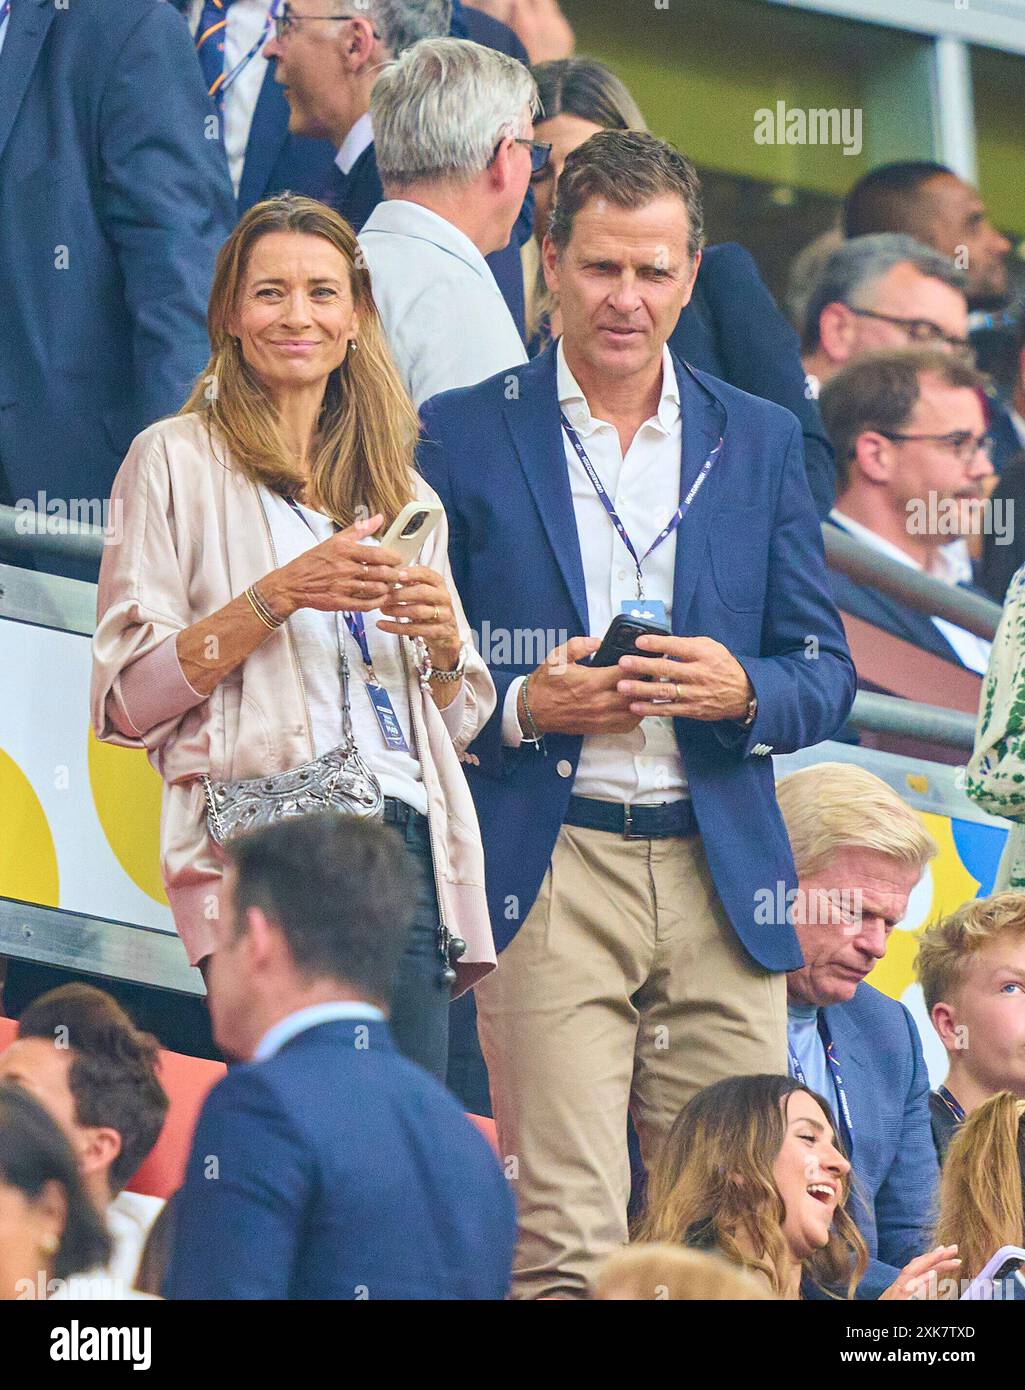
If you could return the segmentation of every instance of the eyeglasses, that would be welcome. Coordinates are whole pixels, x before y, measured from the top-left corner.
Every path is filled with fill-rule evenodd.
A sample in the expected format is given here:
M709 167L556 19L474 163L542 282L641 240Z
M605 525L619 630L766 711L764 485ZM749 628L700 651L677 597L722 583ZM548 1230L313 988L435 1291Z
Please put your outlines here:
M958 356L973 357L973 348L969 339L947 335L940 326L930 320L893 316L847 305L850 312L856 316L874 319L901 327L907 334L910 341L917 343L934 343L945 342Z
M548 164L553 144L545 142L540 142L520 137L504 137L496 145L487 166L493 164L506 138L512 138L513 143L525 145L530 151L532 175L540 172Z
M341 22L354 20L358 16L334 15L298 15L292 12L290 5L286 2L279 13L274 19L274 26L276 38L280 40L285 37L298 23L316 19ZM376 29L371 29L375 39L380 39L381 35Z
M972 461L981 450L989 458L991 454L991 442L987 432L977 436L968 431L954 431L943 435L931 434L916 434L879 431L886 439L894 442L917 441L934 442L953 453L959 462L966 465Z

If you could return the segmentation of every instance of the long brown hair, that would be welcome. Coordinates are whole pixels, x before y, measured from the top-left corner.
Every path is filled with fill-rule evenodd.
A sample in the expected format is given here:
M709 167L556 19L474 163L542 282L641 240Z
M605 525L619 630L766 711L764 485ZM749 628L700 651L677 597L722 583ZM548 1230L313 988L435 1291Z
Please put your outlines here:
M1006 1090L991 1097L971 1113L951 1142L942 1171L940 1190L940 1211L936 1233L937 1243L957 1243L962 1264L959 1273L962 1279L974 1279L997 1250L1006 1245L1021 1246L1025 1240L1025 1202L1022 1197L1025 1180L1025 1102Z
M717 1249L734 1262L764 1274L776 1295L785 1294L783 1275L789 1258L784 1234L785 1204L773 1177L773 1165L785 1138L784 1102L789 1095L802 1090L816 1100L832 1129L832 1117L825 1100L797 1081L780 1075L755 1075L730 1078L705 1088L689 1101L674 1123L650 1170L646 1211L633 1237L638 1242L683 1242ZM807 1275L825 1292L832 1293L845 1286L850 1297L867 1264L866 1246L846 1206L850 1192L849 1179L842 1179L843 1201L837 1206L828 1243L803 1263ZM754 1258L742 1248L737 1235L746 1235L754 1247Z
M287 194L256 204L245 213L219 252L208 307L208 326L212 355L180 413L199 412L227 447L244 475L285 495L297 495L307 482L306 474L284 439L276 409L229 328L253 248L260 238L276 231L323 237L345 257L358 323L358 345L329 376L314 443L308 480L319 505L341 525L350 525L362 507L383 514L387 525L413 496L413 460L419 420L390 356L372 292L370 278L351 227L337 213L313 199Z

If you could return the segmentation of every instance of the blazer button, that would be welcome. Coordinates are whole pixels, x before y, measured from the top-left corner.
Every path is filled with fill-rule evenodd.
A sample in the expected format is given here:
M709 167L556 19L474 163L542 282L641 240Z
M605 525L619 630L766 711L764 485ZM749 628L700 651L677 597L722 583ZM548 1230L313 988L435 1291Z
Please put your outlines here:
M572 765L567 759L561 759L556 765L556 770L558 775L563 778L567 778L571 776L573 770Z

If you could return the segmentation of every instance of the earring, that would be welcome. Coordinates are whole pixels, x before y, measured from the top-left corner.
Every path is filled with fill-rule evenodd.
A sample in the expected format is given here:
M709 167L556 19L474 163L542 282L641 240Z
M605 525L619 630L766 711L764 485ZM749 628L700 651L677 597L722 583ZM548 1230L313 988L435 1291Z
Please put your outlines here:
M356 338L350 338L348 341L348 351L356 351L358 348L358 346Z
M59 1241L56 1235L52 1232L46 1234L41 1241L41 1249L44 1254L50 1255L55 1254L59 1247Z

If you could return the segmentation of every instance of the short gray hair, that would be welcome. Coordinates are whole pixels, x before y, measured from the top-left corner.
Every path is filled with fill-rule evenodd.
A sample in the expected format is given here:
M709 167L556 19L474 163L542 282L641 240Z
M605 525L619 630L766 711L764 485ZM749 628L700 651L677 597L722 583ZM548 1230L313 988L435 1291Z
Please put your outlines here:
M829 257L807 303L801 347L807 353L819 347L819 323L822 311L829 304L838 302L856 307L866 307L862 301L879 280L898 264L910 263L920 274L940 281L963 294L967 283L964 274L954 266L950 258L924 245L908 234L881 233L856 237L842 243Z
M497 142L505 136L522 134L524 109L537 110L537 85L527 68L513 58L467 40L439 38L418 42L383 70L372 90L371 113L378 167L383 182L401 187L424 181L469 180L487 167Z
M423 39L444 36L450 32L452 13L452 0L335 0L334 9L355 11L357 15L371 20L379 33L383 44L393 56L397 57L405 50Z

